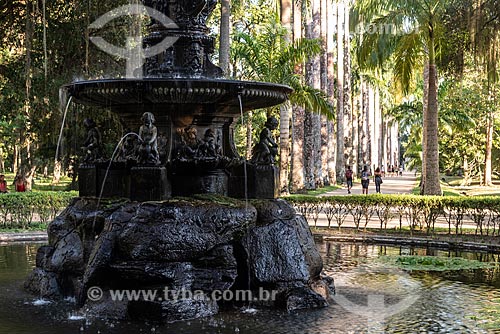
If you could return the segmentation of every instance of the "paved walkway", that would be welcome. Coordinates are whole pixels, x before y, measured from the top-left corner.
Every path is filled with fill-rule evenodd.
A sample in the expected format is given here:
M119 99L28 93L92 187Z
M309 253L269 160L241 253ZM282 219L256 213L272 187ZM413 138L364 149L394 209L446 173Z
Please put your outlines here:
M381 194L409 194L412 190L417 184L416 178L413 172L404 172L402 176L393 176L389 177L387 176L383 178L383 183L381 186ZM321 195L321 196L342 195L348 195L347 190L347 186L343 183L343 188L332 191ZM362 194L362 188L360 182L355 182L351 190L351 194L358 195ZM369 189L369 194L375 193L375 184L372 177L370 180Z

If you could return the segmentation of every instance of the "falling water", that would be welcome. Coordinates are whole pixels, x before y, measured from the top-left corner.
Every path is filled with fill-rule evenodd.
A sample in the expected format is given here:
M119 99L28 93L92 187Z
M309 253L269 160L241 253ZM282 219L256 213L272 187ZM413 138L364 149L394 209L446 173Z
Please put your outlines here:
M247 212L248 210L248 190L247 169L247 162L246 157L248 154L248 152L245 152L245 157L243 161L244 173L244 186L245 202L245 206ZM239 93L238 96L240 110L242 127L246 126L245 125L243 114L243 106L242 102L241 93Z
M61 126L58 140L56 150L55 158L55 162L56 164L59 158L59 151L63 133L64 128L67 114L70 105L72 100L72 96L70 96L66 103L63 115L63 118ZM60 97L61 101L61 103L63 103L66 101L66 97L61 95Z
M248 186L247 163L247 159L246 161L247 151L243 160L244 174L244 183L245 205L245 212L248 216ZM247 282L248 290L251 290L251 285L250 260L250 253L247 253L248 260L247 261ZM241 123L244 128L245 124L243 114L243 105L241 95L239 92L238 97L241 116ZM247 307L243 309L243 313L251 313L251 314L255 313L255 309L251 308L251 300L249 300ZM249 234L249 225L247 225L247 237Z

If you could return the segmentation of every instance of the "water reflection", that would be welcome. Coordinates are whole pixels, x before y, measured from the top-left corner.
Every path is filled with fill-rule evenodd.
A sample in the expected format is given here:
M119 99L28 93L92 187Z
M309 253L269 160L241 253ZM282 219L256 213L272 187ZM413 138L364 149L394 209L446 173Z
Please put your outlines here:
M386 317L379 323L367 323L366 318L348 311L336 302L326 309L288 313L276 311L260 310L255 314L248 314L239 309L229 310L212 318L169 324L115 322L90 320L81 317L72 301L48 304L40 302L33 305L37 298L22 292L22 282L35 263L37 244L19 244L0 247L0 333L98 333L207 333L267 333L271 334L338 333L374 333L382 331L389 333L487 333L480 321L485 299L500 308L500 274L498 268L483 270L470 270L455 272L405 272L398 269L384 270L375 259L382 255L427 255L451 257L457 256L484 261L499 262L499 255L387 246L325 242L317 245L324 259L326 273L335 277L338 294L366 308L370 303L370 296L379 295L385 297L383 305L394 305L411 295L417 295L418 299L402 312Z

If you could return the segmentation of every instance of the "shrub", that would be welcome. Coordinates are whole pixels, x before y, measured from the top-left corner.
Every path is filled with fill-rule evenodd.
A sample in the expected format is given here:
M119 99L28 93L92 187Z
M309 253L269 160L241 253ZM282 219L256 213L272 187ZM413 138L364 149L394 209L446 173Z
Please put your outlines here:
M0 226L6 228L21 228L26 229L34 222L47 223L56 217L58 212L69 204L70 200L78 195L76 192L28 192L20 193L14 192L12 193L0 194Z
M444 223L448 223L448 233L451 234L453 224L455 234L462 234L464 221L475 227L475 234L488 235L500 235L500 197L474 197L399 195L388 195L375 194L371 195L337 196L316 197L312 196L295 196L287 199L297 208L299 212L304 213L307 219L313 219L316 226L320 214L324 215L328 221L328 227L332 226L331 222L334 218L339 228L344 222L349 212L358 230L364 217L365 227L371 217L375 215L379 218L381 229L387 227L387 221L395 217L399 218L400 228L404 225L409 227L411 232L418 228L422 230L425 229L428 234L435 232L435 222L442 217Z

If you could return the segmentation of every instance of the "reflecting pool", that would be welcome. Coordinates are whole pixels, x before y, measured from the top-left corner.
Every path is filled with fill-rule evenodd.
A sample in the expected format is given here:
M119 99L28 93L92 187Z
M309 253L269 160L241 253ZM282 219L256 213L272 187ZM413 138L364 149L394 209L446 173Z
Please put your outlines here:
M288 313L263 309L247 312L254 307L228 310L212 318L167 324L118 322L90 319L79 313L73 300L55 303L38 299L24 292L22 288L23 281L34 266L37 248L42 244L13 244L0 246L0 333L52 333L202 333L284 333L289 334L312 333L491 333L500 331L494 328L494 319L500 317L500 282L499 255L464 252L452 252L430 249L327 242L320 242L318 246L324 258L325 273L334 277L337 295L329 308ZM379 259L383 256L395 256L400 255L426 255L442 257L458 257L496 263L495 267L484 269L433 272L410 272L384 265Z

